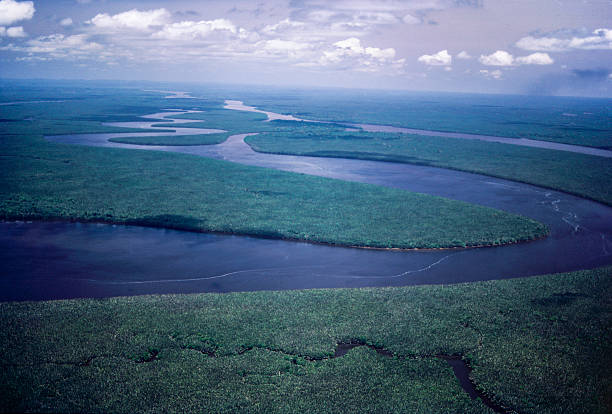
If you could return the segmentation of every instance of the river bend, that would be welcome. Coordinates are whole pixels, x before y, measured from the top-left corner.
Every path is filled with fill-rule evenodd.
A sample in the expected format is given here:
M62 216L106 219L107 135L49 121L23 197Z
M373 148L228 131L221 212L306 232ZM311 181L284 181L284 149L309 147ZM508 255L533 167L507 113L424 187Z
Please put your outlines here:
M195 146L141 146L108 142L109 138L124 136L184 135L220 132L216 130L176 127L174 133L156 131L152 125L184 111L169 111L145 116L142 122L114 123L108 125L151 129L151 133L84 134L46 137L49 141L73 144L179 152L263 167L381 185L430 194L487 206L523 215L547 224L552 231L547 239L527 243L490 248L434 251L388 251L346 248L252 237L195 233L130 226L53 222L0 222L0 257L4 264L0 280L0 300L36 300L81 297L101 297L158 293L176 293L411 285L415 284L454 283L525 276L574 270L612 264L612 208L571 195L511 181L438 168L386 162L277 155L254 152L244 141L245 134L235 135L219 145ZM173 120L176 125L190 120Z

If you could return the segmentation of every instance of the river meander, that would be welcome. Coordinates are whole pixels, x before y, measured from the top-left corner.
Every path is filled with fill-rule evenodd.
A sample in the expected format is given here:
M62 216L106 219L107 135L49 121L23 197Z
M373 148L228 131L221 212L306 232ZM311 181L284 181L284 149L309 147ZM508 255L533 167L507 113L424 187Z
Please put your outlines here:
M546 239L520 244L491 248L430 251L387 251L335 247L297 242L226 235L193 233L161 229L112 225L54 222L0 223L0 254L4 269L0 283L0 300L36 300L81 297L101 297L158 293L221 292L236 291L410 285L415 284L454 283L525 276L574 270L612 264L612 208L574 196L529 185L474 174L423 166L371 161L277 155L254 152L244 141L245 134L235 135L219 145L195 146L141 146L108 142L109 138L124 136L181 135L210 133L219 131L176 127L175 132L139 133L87 134L47 137L50 141L74 144L179 152L270 168L393 187L475 203L523 215L547 224L552 232ZM124 127L150 128L162 118L176 114L170 111L146 116L147 121L109 124Z

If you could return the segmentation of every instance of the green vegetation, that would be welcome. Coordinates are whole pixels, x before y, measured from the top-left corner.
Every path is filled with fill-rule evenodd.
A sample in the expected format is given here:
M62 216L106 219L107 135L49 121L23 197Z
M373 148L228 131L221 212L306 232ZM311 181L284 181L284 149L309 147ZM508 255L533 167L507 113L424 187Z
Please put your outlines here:
M545 227L537 222L500 211L445 199L376 186L302 175L236 164L186 155L147 151L87 147L46 143L42 138L3 135L0 163L0 217L4 219L60 219L109 222L167 227L195 231L213 231L361 246L414 248L498 244L540 237L546 233Z
M130 137L110 138L108 141L128 144L162 146L185 146L218 144L224 142L228 137L230 133L213 133L211 134L190 135L176 136L161 136L139 137Z
M247 137L245 141L256 151L273 153L365 159L399 162L455 169L509 179L567 192L612 205L612 161L606 158L581 154L479 141L403 134L371 133L360 131L346 131L335 125L295 123L291 128L287 127L273 131ZM282 125L281 121L274 121L270 123Z
M218 108L212 110L212 108L204 112L173 115L171 118L180 119L192 119L199 122L188 123L179 125L182 127L207 128L228 130L233 134L267 131L275 129L271 123L263 122L267 119L266 115L259 113L240 111L236 111ZM177 126L171 123L160 123L153 126L158 127L170 127Z
M472 401L461 389L449 366L435 354L460 355L472 368L471 377L477 388L498 404L521 413L608 413L610 408L612 334L611 267L565 274L447 286L154 296L0 304L0 412L42 411L47 412L392 412L490 412L478 399ZM357 340L389 350L395 357L391 358L364 347L352 349L346 356L330 359L338 342Z
M292 115L306 119L386 125L436 131L456 132L517 138L525 138L612 149L612 107L610 99L508 95L504 96L454 93L423 93L341 90L282 90L262 92L242 91L234 97L263 110Z

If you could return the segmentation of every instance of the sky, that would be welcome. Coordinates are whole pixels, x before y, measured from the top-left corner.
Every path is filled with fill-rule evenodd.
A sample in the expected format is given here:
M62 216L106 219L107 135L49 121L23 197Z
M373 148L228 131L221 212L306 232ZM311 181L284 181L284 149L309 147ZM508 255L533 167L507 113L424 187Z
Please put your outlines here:
M32 1L0 0L0 78L112 79L247 84L310 87L328 86L400 90L612 97L612 0L265 0L261 1L203 0L38 0Z

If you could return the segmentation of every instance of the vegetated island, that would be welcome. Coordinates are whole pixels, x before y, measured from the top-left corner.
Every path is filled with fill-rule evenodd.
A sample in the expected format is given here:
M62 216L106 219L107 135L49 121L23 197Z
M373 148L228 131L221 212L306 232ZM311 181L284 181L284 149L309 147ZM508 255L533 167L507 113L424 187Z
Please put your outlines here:
M446 286L323 290L151 296L35 302L0 303L0 412L222 412L309 413L360 412L403 413L407 412L470 413L491 412L481 399L498 412L539 413L608 413L610 407L612 327L612 267L571 273ZM462 389L443 356L461 358L471 369L469 377L481 397L472 400ZM339 343L368 343L334 359Z
M230 134L228 133L213 133L211 134L188 135L168 136L128 137L110 138L108 141L120 143L138 145L165 146L186 146L209 145L219 144L225 141Z
M611 99L602 98L473 94L463 93L430 93L367 91L330 89L314 91L306 90L270 90L265 93L244 91L238 96L248 105L254 105L259 109L314 120L349 123L365 123L444 132L453 132L514 138L523 138L608 149L612 149Z
M245 140L255 151L280 154L348 158L407 163L452 169L492 176L567 192L612 206L612 160L602 157L544 149L523 147L498 143L396 133L368 132L357 130L347 130L335 124L319 124L285 121L272 121L273 124L292 123L292 127L249 136Z

